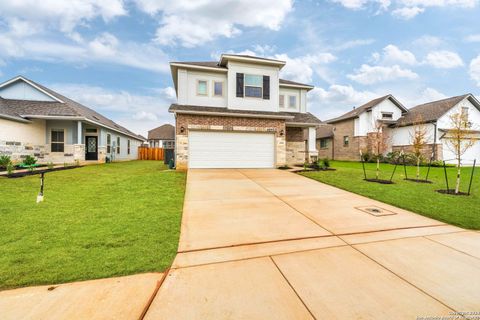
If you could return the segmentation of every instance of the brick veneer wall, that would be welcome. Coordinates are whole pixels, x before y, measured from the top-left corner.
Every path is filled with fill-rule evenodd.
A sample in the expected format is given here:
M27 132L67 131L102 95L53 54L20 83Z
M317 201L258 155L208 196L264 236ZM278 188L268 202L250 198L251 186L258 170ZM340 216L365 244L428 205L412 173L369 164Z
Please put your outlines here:
M352 160L356 161L359 160L359 152L360 148L366 147L366 137L354 137L354 121L355 120L351 119L332 124L334 127L334 158L337 160ZM349 146L345 147L343 143L343 136L349 136Z
M319 159L325 158L332 159L334 158L333 149L333 139L331 138L321 138L323 139L327 139L327 147L325 148L321 148L320 146L320 139L317 139L316 142L316 147L318 151L318 155Z
M426 160L429 160L432 154L434 146L434 144L428 144L423 147L421 151L421 152L423 156ZM411 145L403 145L399 146L394 146L392 147L392 151L397 151L399 152L403 150L406 153L413 153L414 151L413 146ZM436 148L435 157L433 160L442 160L443 158L443 148L442 144L436 144Z
M232 117L214 116L198 115L176 114L176 167L180 170L184 170L188 168L188 136L189 130L211 130L226 131L249 132L270 132L275 133L276 146L276 166L284 166L286 162L286 147L285 138L286 132L285 121L281 119L270 119L242 117Z

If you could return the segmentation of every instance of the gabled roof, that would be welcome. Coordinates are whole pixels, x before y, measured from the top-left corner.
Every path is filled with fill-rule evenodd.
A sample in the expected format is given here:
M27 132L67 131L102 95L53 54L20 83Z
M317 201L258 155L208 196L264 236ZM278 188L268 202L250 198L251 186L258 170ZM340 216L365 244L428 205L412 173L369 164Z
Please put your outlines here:
M327 138L333 137L334 135L334 126L327 124L323 124L316 128L316 139Z
M474 96L470 94L465 94L463 95L457 96L435 101L429 102L424 104L418 105L410 109L408 113L407 113L397 121L398 126L405 126L413 124L420 119L425 123L433 122L439 119L451 109L463 100L467 98L480 110L480 103L476 100Z
M375 106L379 104L388 99L389 99L399 108L404 112L409 112L393 95L389 94L372 100L344 114L339 117L325 121L328 123L334 123L358 117L362 113L370 110Z
M33 81L20 76L15 78L15 81L10 81L4 82L9 84L18 81L23 81L30 84L55 98L55 102L23 100L6 99L0 98L0 117L9 117L13 120L26 121L30 118L60 118L84 120L110 129L124 134L140 140L139 136L93 110L56 92Z
M175 138L175 128L173 125L169 124L165 124L163 125L148 131L148 139L165 140L174 140Z
M305 126L317 125L322 122L311 113L285 112L260 111L244 110L230 109L223 107L211 107L195 105L184 105L172 104L169 109L169 112L175 113L194 114L203 115L220 116L243 117L265 118L278 119L285 119L286 124L297 125L307 125Z

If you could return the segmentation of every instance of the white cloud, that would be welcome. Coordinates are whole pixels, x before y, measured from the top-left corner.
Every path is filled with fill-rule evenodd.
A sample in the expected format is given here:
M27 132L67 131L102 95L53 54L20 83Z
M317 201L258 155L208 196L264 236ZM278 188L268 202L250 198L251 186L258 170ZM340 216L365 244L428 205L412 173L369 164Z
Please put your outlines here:
M474 34L467 36L465 39L466 42L480 42L480 34Z
M438 37L429 35L424 35L413 41L413 45L422 49L425 48L432 48L437 47L444 44L444 40Z
M127 14L122 0L71 0L67 1L45 0L40 1L36 0L16 0L14 1L0 1L0 16L6 19L11 29L24 34L29 33L36 33L35 29L39 26L48 26L56 29L57 28L66 33L72 32L78 25L83 25L100 16L105 21L109 21L116 17Z
M413 6L430 7L442 7L453 6L467 8L473 8L478 4L478 0L400 0L399 2L406 6L413 7Z
M364 64L358 69L354 71L356 73L347 75L348 78L362 84L368 85L377 83L381 82L392 81L398 79L414 79L419 78L417 74L409 69L402 69L399 65L387 66L372 66Z
M411 52L407 50L402 50L394 45L390 44L383 48L383 64L394 64L396 63L409 65L413 65L418 64L415 55Z
M332 0L333 2L338 3L345 7L345 8L357 10L355 9L362 9L367 2L368 4L368 0Z
M357 39L353 40L349 40L344 42L339 45L333 47L332 49L335 50L344 50L368 45L373 43L376 41L373 39Z
M293 0L248 0L236 1L230 0L219 5L219 1L209 0L197 1L179 0L175 1L163 0L134 0L140 9L153 16L159 16L159 26L156 33L156 41L163 45L174 45L179 44L186 47L194 47L213 40L219 37L233 37L241 32L241 27L260 27L272 30L279 30L283 21L288 13L292 10Z
M393 10L392 13L393 16L408 20L413 18L419 14L424 12L425 10L424 8L416 7L418 6L414 6L412 7L404 7Z
M134 132L146 135L147 131L164 123L173 123L175 118L167 111L170 104L175 101L175 96L172 97L173 88L169 87L156 89L152 89L150 94L136 94L126 91L111 90L96 86L92 86L84 84L53 84L48 86L54 90L101 113Z
M304 83L311 83L313 79L313 75L316 74L325 81L329 82L331 81L329 75L326 65L336 60L336 57L330 53L319 53L315 54L296 57L291 57L286 54L277 54L272 57L276 59L286 61L286 64L281 71L281 76L286 79Z
M479 55L471 61L469 67L469 72L471 79L475 81L477 86L479 86L480 88L480 55Z
M457 53L449 51L443 50L438 51L429 52L425 59L425 63L432 66L436 68L447 69L463 66L464 64L462 59Z

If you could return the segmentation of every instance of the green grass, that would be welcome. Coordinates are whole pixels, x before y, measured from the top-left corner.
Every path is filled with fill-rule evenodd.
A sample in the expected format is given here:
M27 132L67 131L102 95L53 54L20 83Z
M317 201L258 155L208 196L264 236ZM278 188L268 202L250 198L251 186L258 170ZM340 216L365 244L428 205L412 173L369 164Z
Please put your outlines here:
M462 227L472 229L480 229L480 168L476 168L470 196L458 196L441 194L434 191L440 189L446 189L444 174L443 168L431 168L429 179L435 183L431 184L416 183L404 180L405 176L403 166L398 166L393 180L396 184L386 185L363 181L364 177L361 162L348 162L332 161L331 165L338 171L308 172L300 173L307 177L374 199L442 221ZM461 191L467 191L471 172L471 168L465 167L462 171ZM387 164L381 164L381 179L389 179L394 166ZM447 174L449 178L449 187L454 189L456 169L452 167L447 169ZM376 164L368 163L366 166L368 178L374 178ZM407 167L407 174L409 178L415 178L416 167ZM424 178L428 168L421 167L421 173Z
M36 205L36 197L39 190L39 175L14 179L0 178L0 289L42 284L58 283L123 275L153 271L164 271L171 263L177 249L185 187L186 174L168 170L160 161L134 161L97 165L63 171L47 173L45 177L45 202Z

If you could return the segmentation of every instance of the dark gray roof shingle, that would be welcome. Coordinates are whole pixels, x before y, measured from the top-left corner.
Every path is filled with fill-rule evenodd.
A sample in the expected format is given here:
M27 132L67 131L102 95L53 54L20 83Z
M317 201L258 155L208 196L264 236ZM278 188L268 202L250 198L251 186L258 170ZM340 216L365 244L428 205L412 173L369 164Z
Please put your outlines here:
M334 132L333 130L334 126L327 124L323 124L316 128L316 137L317 139L333 137L334 136Z
M161 126L148 131L148 139L167 140L174 140L175 138L175 128L173 125L169 124L165 124Z
M365 111L367 111L371 108L380 103L389 97L391 95L386 95L372 100L348 112L336 118L331 119L326 121L328 123L333 123L346 120L353 118L355 118Z
M397 122L399 126L404 126L413 124L420 120L423 122L431 122L437 120L465 98L471 94L464 94L466 95L457 96L427 103L416 106L410 109L408 113L401 117Z
M199 113L197 112L212 114L223 115L228 114L234 116L247 115L251 115L280 117L285 119L287 123L310 124L314 125L322 123L320 120L310 113L284 112L259 111L230 109L222 107L212 107L193 105L184 105L172 104L169 109L169 112L174 112Z

